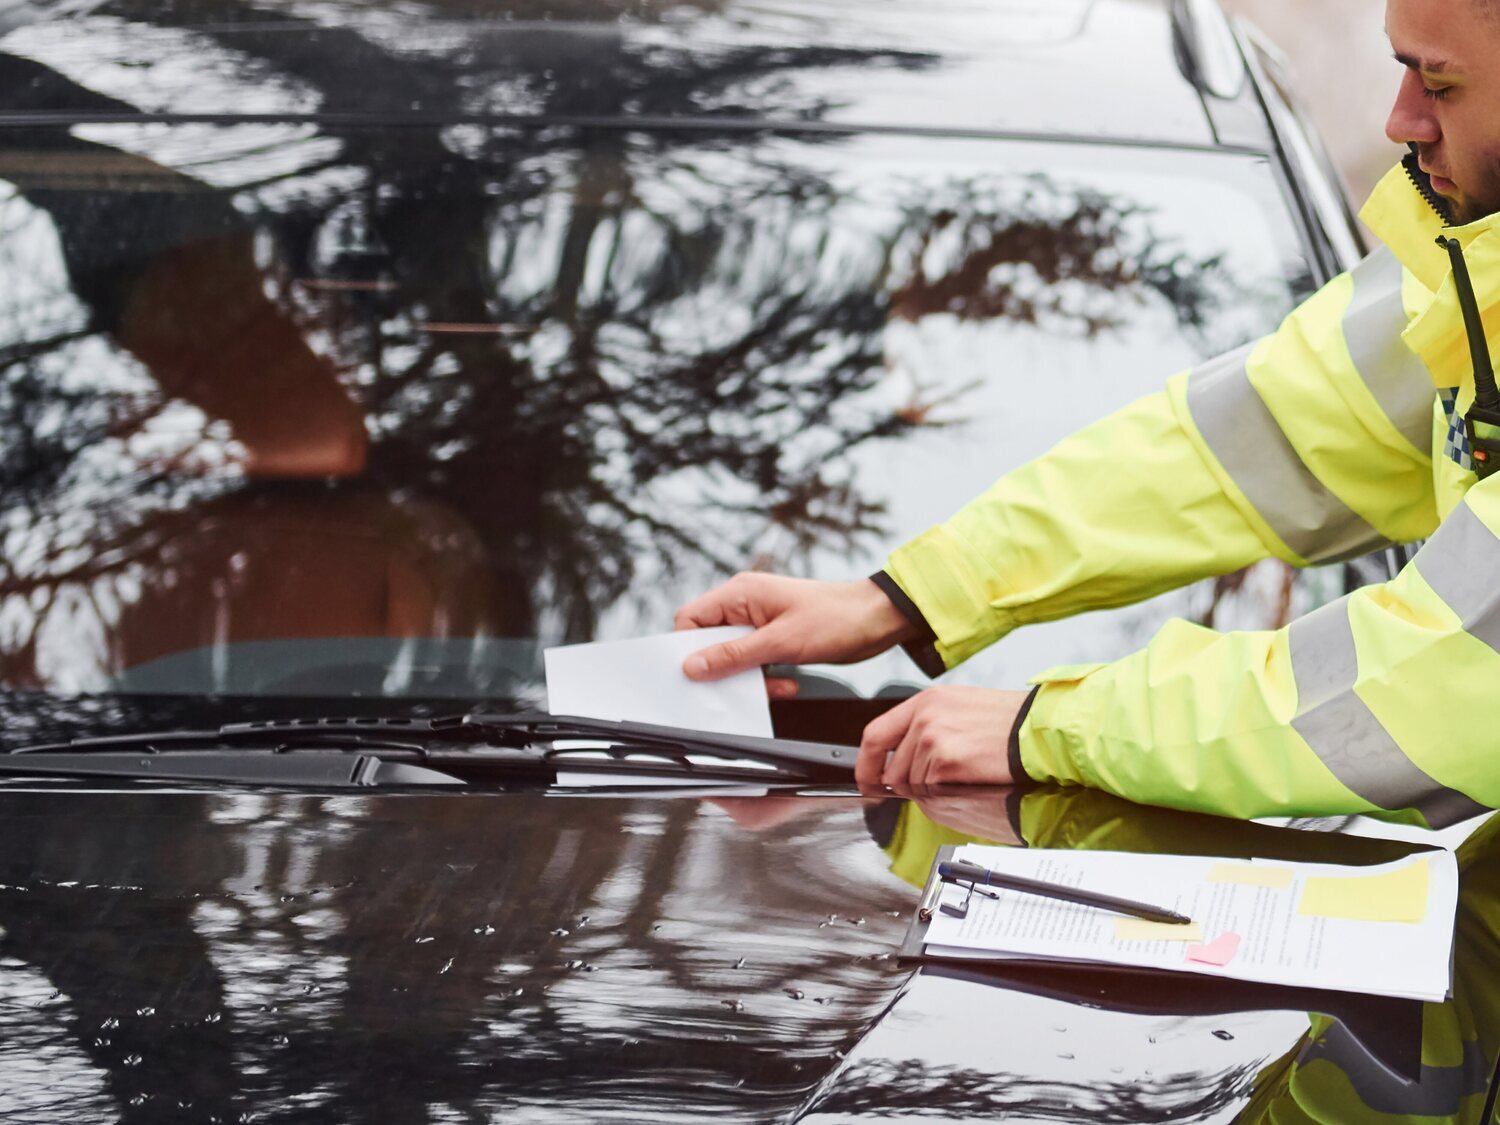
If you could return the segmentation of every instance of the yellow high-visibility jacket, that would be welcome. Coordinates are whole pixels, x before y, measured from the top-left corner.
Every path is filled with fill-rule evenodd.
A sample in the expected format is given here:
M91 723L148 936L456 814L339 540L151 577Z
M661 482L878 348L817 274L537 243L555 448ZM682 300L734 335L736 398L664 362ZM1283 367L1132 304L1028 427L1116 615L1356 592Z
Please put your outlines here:
M1046 672L1020 734L1021 764L1032 779L1092 785L1135 800L1236 816L1402 812L1436 827L1500 805L1500 475L1477 482L1462 426L1475 392L1465 329L1441 233L1461 240L1491 340L1500 328L1500 216L1448 229L1398 167L1379 185L1361 215L1386 245L1300 305L1271 337L1172 378L1165 389L1072 436L1041 458L1010 474L948 521L894 552L886 569L933 626L938 653L950 668L1018 626L1127 603L1272 556L1298 566L1327 562L1430 536L1412 564L1391 582L1358 591L1278 631L1220 633L1180 621L1168 623L1144 650L1111 664Z

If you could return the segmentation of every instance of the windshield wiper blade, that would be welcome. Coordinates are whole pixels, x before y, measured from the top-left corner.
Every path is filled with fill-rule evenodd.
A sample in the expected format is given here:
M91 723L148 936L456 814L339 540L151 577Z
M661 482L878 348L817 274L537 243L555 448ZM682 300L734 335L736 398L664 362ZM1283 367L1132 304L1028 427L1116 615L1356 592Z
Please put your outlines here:
M266 763L249 768L260 776L231 779L216 774L211 779L317 784L320 777L340 777L340 766L306 767L307 777L301 781L277 774L273 759L312 758L315 751L356 753L389 766L394 758L462 776L554 772L568 766L587 770L610 769L678 775L746 777L776 775L797 780L848 779L857 755L856 749L832 745L538 713L507 714L477 711L435 718L308 717L288 720L234 723L214 729L133 733L16 749L0 757L0 772L70 772L94 759L90 775L184 778L194 757L204 761L203 768L233 774L235 756L258 750ZM34 764L13 770L22 757ZM223 763L209 767L209 754ZM105 755L119 760L105 764Z
M282 753L269 751L212 749L208 750L149 752L112 750L71 753L61 751L30 755L11 754L0 756L0 777L31 776L144 780L167 782L198 782L240 785L356 789L387 786L465 786L465 779L404 761L392 761L368 753Z

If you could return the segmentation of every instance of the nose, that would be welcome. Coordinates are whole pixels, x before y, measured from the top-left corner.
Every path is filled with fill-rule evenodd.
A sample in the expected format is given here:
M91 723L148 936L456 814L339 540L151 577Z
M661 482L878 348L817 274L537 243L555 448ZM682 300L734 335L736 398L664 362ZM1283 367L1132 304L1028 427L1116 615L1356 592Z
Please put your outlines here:
M1387 136L1393 142L1399 144L1415 143L1427 145L1434 144L1441 139L1442 133L1434 112L1434 102L1423 95L1423 84L1416 70L1406 69L1386 125Z

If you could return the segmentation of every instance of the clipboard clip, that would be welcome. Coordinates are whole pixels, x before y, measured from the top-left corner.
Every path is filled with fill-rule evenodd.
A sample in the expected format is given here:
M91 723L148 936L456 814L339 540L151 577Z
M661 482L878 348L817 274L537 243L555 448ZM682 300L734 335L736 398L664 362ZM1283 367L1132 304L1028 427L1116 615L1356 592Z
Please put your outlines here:
M959 919L966 918L973 895L977 893L992 899L999 899L999 894L991 890L978 886L975 881L953 877L941 876L932 882L918 909L918 919L923 922L930 921L939 904L944 888L951 885L964 888L966 892L962 901L958 904L942 903L940 907L941 913Z

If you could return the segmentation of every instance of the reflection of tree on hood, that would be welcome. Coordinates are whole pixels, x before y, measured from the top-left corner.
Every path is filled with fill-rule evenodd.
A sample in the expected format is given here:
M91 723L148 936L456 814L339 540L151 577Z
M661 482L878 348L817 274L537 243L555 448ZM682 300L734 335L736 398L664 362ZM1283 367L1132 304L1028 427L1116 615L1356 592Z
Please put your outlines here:
M458 113L492 71L532 88L542 116L609 104L643 114L699 117L691 128L623 131L574 127L323 129L339 150L304 174L217 192L225 227L264 231L257 261L283 317L326 350L364 411L371 438L364 483L383 493L422 496L467 523L491 561L500 601L483 632L586 638L605 607L689 557L726 569L742 565L767 525L790 532L792 567L803 553L885 534L880 505L862 496L846 456L854 447L897 438L926 423L956 388L921 389L899 410L878 402L887 322L937 313L1046 321L1049 331L1099 334L1121 321L1119 300L1200 283L1203 292L1179 307L1208 310L1227 284L1217 262L1188 263L1150 237L1150 216L1045 182L988 197L966 182L913 184L911 198L885 197L818 169L849 143L837 134L779 136L702 120L770 110L780 120L815 120L826 104L797 88L800 71L842 65L932 66L927 55L849 49L737 46L688 51L608 34L592 39L586 80L564 85L578 39L563 33L464 39L448 53L399 54L347 27L288 34L282 9L235 6L237 16L201 30L256 75L270 69L316 91L320 113L394 106ZM84 504L110 516L116 530L70 527L69 546L95 555L88 579L108 583L110 559L138 561L163 509L181 508L181 476L77 475L87 451L120 427L119 396L99 396L115 407L80 411L43 446L8 445L0 455L0 478L30 486L7 494L31 544L30 558ZM64 393L44 351L33 348L0 376L0 419L26 426ZM88 243L77 213L38 192L66 248ZM56 553L5 582L19 593L57 580ZM195 25L199 4L152 9L151 20ZM111 202L116 217L149 199L149 192ZM960 232L961 252L942 258L933 248ZM147 262L113 274L137 285ZM98 11L144 19L128 2ZM69 256L76 291L93 291ZM274 16L276 32L246 29Z

